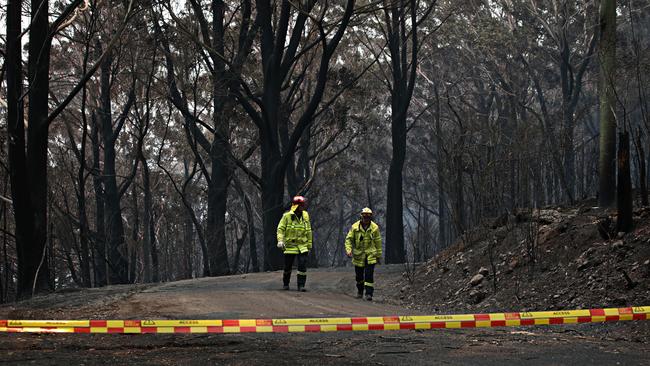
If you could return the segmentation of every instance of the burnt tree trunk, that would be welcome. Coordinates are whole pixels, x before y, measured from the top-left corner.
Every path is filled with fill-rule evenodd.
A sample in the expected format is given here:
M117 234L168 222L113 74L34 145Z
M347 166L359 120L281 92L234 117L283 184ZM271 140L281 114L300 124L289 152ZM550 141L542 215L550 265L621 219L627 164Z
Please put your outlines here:
M92 115L91 135L93 162L92 170L93 172L93 182L95 201L95 225L96 235L94 239L93 254L94 285L98 287L104 286L108 284L105 232L104 197L103 183L102 181L100 163L100 150L99 123L94 112Z
M136 185L133 185L132 187L133 217L131 236L131 241L130 246L127 245L129 255L128 272L128 277L129 283L135 283L135 279L137 274L137 263L138 253L140 248L139 246L140 242L139 238L140 234L140 223L138 199Z
M143 268L144 282L147 283L152 282L152 274L151 235L150 231L151 221L151 197L148 166L141 150L138 155L143 167L142 172L142 183L144 194L143 221L143 231L144 229L142 246L143 260Z
M441 114L441 110L439 94L437 87L434 87L436 108L435 119L436 143L436 172L438 180L438 207L439 217L438 221L439 231L439 242L438 251L446 247L448 239L447 228L448 215L446 205L446 183L443 163L446 159L444 154L442 130L440 120Z
M386 220L386 263L401 263L405 262L404 231L403 221L402 172L405 158L406 146L406 123L405 118L392 121L392 148L393 152L389 171L387 193Z
M183 227L184 235L183 234L184 241L183 246L184 278L193 278L194 267L193 263L195 243L195 231L194 224L192 220L192 216L188 213L193 210L191 206L186 208L188 214L184 215ZM183 186L182 196L187 197L187 202L191 202L194 200L188 191L187 193L187 188L192 179L189 170L189 164L187 159L183 159L183 163L184 181L186 182ZM197 226L196 230L201 230Z
M562 150L564 174L565 179L564 202L574 203L575 195L575 162L574 139L574 108L571 108L572 102L572 94L570 90L573 80L569 80L570 56L569 46L566 39L563 39L562 49L560 55L562 61L560 64L560 72L563 95L562 102L562 120L563 122L561 131L562 141Z
M0 288L0 302L3 303L7 302L9 298L9 293L11 270L11 265L7 251L8 247L8 222L7 218L9 213L8 210L8 203L3 200L0 204L0 209L2 213L2 257L3 271L0 275L0 283L4 283L4 287ZM3 178L3 196L7 197L7 192L9 185L9 176L5 175Z
M52 290L46 249L47 241L47 157L48 135L48 103L50 48L49 27L49 5L47 1L33 0L31 6L31 21L29 34L28 61L28 75L29 120L26 140L25 135L23 93L22 86L23 82L21 32L21 15L22 1L10 1L7 6L7 43L6 64L7 86L7 129L9 145L8 152L11 185L15 224L15 234L18 270L17 277L17 295L19 299L31 297L32 293L46 292Z
M208 210L207 219L206 242L209 256L210 276L217 276L230 274L225 232L225 217L227 205L228 191L232 170L225 161L226 157L221 156L212 158L212 172L211 183L208 188ZM224 146L213 146L213 151L224 151Z
M602 0L600 6L600 32L599 51L600 71L599 88L600 110L600 141L599 170L599 205L603 207L611 207L615 202L616 182L616 138L615 97L614 84L616 49L616 0Z
M277 241L277 226L283 213L284 201L283 203L284 191L284 174L281 173L278 165L279 156L279 152L267 144L267 139L263 139L261 152L262 168L262 180L263 182L262 189L263 231L264 245L264 270L273 270L282 268L283 264L283 252L276 247Z
M128 268L128 250L125 240L124 228L122 220L122 212L120 202L120 192L118 188L116 174L116 157L115 144L120 131L125 121L127 113L133 102L133 91L118 120L116 128L114 130L111 109L111 77L112 55L104 59L100 68L100 104L99 115L101 126L101 135L104 149L103 160L102 181L104 190L105 236L108 253L107 257L109 270L108 275L109 284L122 284L129 283ZM98 49L102 46L98 43Z
M640 128L638 128L636 139L637 160L639 168L639 187L641 199L641 204L646 207L649 203L648 200L647 177L647 164L645 158L645 151L643 147L641 135L642 133Z
M390 54L391 86L391 121L392 155L388 178L386 218L386 263L403 263L405 259L403 212L403 179L402 175L406 152L406 144L408 108L411 100L415 84L415 78L418 65L418 54L419 46L418 39L417 0L394 2L391 7L384 7L384 18L385 26L388 30L386 34ZM407 29L407 20L410 16L411 29ZM410 52L410 59L406 56ZM432 9L432 4L427 13Z
M260 272L259 261L257 251L257 245L255 231L254 218L250 202L247 196L245 199L246 212L248 225L249 250L252 267L252 272Z
M239 179L236 176L234 179L234 186L236 190L241 197L244 207L246 216L247 228L247 233L249 241L249 255L253 269L253 272L258 272L260 271L258 258L257 253L257 247L255 233L254 217L253 212L252 205L248 196L245 192L241 183Z
M160 278L159 271L159 267L158 254L153 216L153 203L151 191L150 175L150 171L145 158L142 153L141 157L144 195L144 220L143 224L144 228L143 252L145 256L145 274L147 282L159 282ZM148 268L148 275L146 270Z
M633 204L632 189L630 171L630 160L629 137L629 133L625 131L619 134L619 141L617 165L618 165L617 200L617 208L618 214L617 227L617 231L626 233L632 231L634 225L633 220Z

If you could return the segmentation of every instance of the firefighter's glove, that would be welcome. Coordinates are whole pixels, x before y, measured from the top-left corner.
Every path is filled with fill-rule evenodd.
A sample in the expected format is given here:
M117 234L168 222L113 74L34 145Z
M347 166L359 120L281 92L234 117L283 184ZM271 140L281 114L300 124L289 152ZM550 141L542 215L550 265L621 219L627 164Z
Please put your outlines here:
M352 257L352 252L350 251L346 251L346 255L349 257Z
M285 248L285 243L281 241L280 240L277 244L277 247L280 249L284 250Z

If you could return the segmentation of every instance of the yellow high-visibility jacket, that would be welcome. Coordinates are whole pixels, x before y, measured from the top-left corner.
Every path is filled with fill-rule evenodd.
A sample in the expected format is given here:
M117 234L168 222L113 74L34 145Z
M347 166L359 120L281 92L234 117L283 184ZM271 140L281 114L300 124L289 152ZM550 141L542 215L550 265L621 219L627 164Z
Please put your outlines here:
M368 264L375 264L382 255L382 245L381 236L378 225L373 220L365 231L363 228L360 221L356 221L352 226L345 239L345 247L347 252L352 251L352 264L359 267L364 267L366 258Z
M312 232L308 213L304 209L302 212L302 217L299 218L297 214L292 210L291 210L284 213L277 227L277 238L278 242L284 242L285 245L284 254L298 254L308 252L312 247Z

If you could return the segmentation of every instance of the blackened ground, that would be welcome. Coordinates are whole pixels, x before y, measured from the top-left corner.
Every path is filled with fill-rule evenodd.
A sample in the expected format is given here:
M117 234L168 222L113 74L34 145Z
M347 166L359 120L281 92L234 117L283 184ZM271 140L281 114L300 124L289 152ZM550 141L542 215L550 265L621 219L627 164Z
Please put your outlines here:
M603 239L597 229L597 223L607 219L609 213L601 209L584 206L580 207L548 209L531 212L522 212L496 220L470 233L439 255L396 278L390 287L395 304L427 312L469 312L539 310L639 306L650 304L650 208L635 211L635 230L625 235L616 235L610 240Z

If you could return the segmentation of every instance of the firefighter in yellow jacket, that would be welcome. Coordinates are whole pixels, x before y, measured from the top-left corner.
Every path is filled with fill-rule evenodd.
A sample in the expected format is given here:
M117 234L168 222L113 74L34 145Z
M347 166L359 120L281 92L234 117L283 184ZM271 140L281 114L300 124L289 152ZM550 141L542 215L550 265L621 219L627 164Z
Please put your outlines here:
M355 267L356 283L358 292L356 297L363 298L365 288L366 300L372 301L374 290L374 270L375 264L380 264L380 260L382 255L382 247L381 236L378 225L372 221L372 210L366 207L362 209L361 215L361 219L353 224L345 240L345 247L347 256L352 258L352 262Z
M298 291L306 291L305 286L307 274L306 268L308 253L312 246L312 233L309 216L305 209L306 205L306 199L302 196L295 196L292 201L291 209L284 213L278 225L277 232L277 246L283 251L284 257L283 290L289 290L292 268L294 261L297 256L297 285Z

